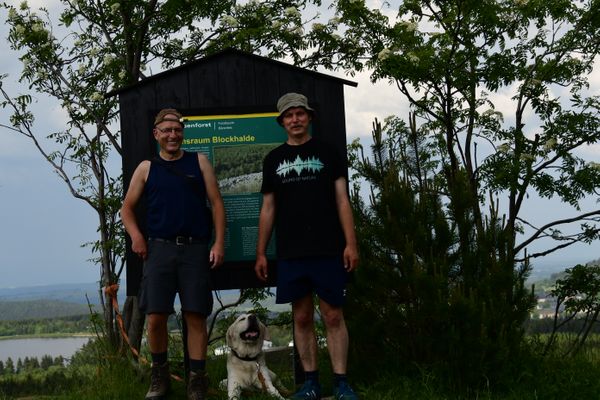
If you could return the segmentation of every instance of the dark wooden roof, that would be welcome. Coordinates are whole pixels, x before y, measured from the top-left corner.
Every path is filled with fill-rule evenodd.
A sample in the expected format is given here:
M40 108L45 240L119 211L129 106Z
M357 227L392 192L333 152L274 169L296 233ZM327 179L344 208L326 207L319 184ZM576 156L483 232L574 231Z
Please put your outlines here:
M340 78L314 71L302 68L276 60L241 51L234 49L227 49L220 52L190 62L148 77L130 85L110 91L106 96L111 97L141 86L145 85L179 72L182 70L211 61L223 57L232 56L245 57L276 65L280 67L300 71L305 74L314 75L326 79L338 82L342 84L354 87L358 85L356 82Z

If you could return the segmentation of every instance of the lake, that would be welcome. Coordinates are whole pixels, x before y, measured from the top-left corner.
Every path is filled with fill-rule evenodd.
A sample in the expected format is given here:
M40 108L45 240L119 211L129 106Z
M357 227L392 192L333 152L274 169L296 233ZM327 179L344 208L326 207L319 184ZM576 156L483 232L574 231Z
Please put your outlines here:
M91 338L87 337L67 337L63 338L32 338L12 339L0 340L0 361L5 362L10 357L15 364L20 357L22 360L26 357L30 358L35 357L39 360L45 355L49 355L54 358L60 356L65 358L69 358L86 343Z

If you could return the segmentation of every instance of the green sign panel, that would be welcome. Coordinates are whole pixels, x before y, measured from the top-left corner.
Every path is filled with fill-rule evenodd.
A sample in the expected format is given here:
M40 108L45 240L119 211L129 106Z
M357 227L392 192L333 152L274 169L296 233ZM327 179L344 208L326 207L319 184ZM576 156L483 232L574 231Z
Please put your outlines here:
M277 113L201 116L186 116L183 145L184 150L192 152L201 152L207 155L214 168L226 209L227 227L225 238L225 261L247 261L255 259L255 251L258 234L258 221L262 199L260 191L262 180L262 161L268 152L288 139L286 133L276 121ZM267 250L268 257L273 258L275 254L274 239L272 239Z

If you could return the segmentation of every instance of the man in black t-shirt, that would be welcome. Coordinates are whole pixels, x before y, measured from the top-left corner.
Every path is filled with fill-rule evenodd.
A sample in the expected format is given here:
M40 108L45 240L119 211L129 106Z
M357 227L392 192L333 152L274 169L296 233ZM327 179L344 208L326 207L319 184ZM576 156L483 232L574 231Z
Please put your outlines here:
M335 379L334 388L334 399L359 399L347 383L346 374L348 346L348 334L343 313L343 307L348 273L358 266L358 254L352 212L347 191L346 168L339 154L328 144L310 136L309 129L314 113L305 96L295 93L287 93L280 98L277 105L279 113L277 120L287 133L287 141L269 153L264 160L262 185L263 201L259 221L259 230L255 270L258 278L267 281L267 259L265 253L272 231L275 226L277 255L277 303L292 303L295 342L306 376L305 383L291 399L320 399L321 390L318 378L317 345L314 321L313 292L318 295L321 314L327 331L327 344Z

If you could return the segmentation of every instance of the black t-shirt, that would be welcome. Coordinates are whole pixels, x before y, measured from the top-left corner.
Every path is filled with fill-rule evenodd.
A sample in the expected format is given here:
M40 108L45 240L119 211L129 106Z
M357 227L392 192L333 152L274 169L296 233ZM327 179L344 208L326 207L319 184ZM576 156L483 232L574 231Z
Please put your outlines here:
M335 196L335 180L346 175L346 168L339 155L330 145L312 137L307 143L296 146L285 143L271 151L264 159L263 170L262 193L274 193L276 210L275 219L275 233L278 258L284 259L313 256L341 255L344 247L344 238L338 215Z

